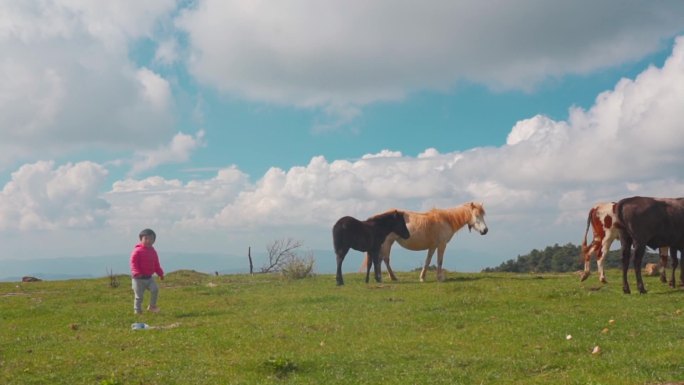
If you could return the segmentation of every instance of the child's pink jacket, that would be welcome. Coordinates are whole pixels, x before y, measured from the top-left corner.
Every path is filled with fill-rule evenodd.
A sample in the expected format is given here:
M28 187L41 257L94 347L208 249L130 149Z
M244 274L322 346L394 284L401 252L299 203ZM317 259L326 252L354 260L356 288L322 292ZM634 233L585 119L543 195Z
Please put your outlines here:
M131 254L130 263L131 274L134 278L141 276L150 276L155 273L160 277L164 277L164 272L160 265L158 255L154 247L146 247L139 243L135 247Z

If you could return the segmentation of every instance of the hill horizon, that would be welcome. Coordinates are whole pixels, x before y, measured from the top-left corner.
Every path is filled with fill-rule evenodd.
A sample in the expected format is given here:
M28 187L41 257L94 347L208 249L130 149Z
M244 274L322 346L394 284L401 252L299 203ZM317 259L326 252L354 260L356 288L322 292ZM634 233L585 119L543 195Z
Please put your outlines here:
M108 254L83 257L65 257L3 260L0 275L0 282L8 282L21 281L22 276L30 276L45 280L58 280L106 277L110 271L114 274L129 274L129 255ZM190 270L212 274L216 272L220 274L237 274L249 272L249 263L247 253L240 255L229 253L216 253L160 252L160 262L165 271ZM493 255L478 251L459 249L456 244L452 249L448 248L444 260L444 268L451 271L478 272L499 260ZM398 271L409 271L422 266L426 253L410 251L398 247L392 250L391 268ZM335 256L333 250L311 250L315 259L314 272L321 274L334 273L336 269ZM363 258L363 253L356 251L350 251L343 264L343 272L356 272L360 268ZM254 272L258 272L267 260L267 252L251 250ZM431 264L436 264L436 256L434 256Z

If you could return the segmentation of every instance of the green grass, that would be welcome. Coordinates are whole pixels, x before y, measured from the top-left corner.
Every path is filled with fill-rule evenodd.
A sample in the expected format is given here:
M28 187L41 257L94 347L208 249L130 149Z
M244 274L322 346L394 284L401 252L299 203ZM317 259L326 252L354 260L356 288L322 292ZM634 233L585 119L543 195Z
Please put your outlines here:
M109 278L29 283L0 283L0 384L461 384L655 384L684 381L684 291L671 289L654 278L646 277L647 295L622 295L619 271L608 271L609 285L599 285L595 275L582 285L575 274L518 275L502 273L480 274L449 273L447 282L434 282L434 272L426 283L420 283L416 272L399 273L400 281L366 285L361 274L345 274L346 285L338 288L331 274L292 282L272 275L234 275L217 277L184 272L171 273L160 285L159 314L133 315L130 279L124 277L120 288L109 288ZM149 330L130 330L132 322L143 322L160 328ZM603 353L590 354L597 344Z

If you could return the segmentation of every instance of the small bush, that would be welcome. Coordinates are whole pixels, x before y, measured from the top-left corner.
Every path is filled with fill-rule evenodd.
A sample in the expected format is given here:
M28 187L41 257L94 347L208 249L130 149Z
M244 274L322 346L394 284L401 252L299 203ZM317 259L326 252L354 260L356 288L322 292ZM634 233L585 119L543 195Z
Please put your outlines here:
M281 269L282 274L289 279L301 279L313 276L314 272L314 268L315 260L312 255L308 255L304 257L300 257L295 255L286 260Z
M120 286L119 277L116 275L114 273L112 269L107 269L107 273L110 279L110 283L109 284L111 288L117 288Z

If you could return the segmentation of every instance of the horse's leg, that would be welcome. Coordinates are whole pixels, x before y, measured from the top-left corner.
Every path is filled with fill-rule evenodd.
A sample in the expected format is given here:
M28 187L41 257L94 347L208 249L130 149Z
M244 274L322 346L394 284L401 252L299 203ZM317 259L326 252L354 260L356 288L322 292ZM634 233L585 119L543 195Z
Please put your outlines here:
M381 261L384 261L387 267L388 273L391 280L397 280L397 279L392 270L390 265L389 258L389 251L386 255L381 252L380 257ZM368 276L369 274L370 267L372 263L372 259L368 252L366 252L362 264L358 272L362 272L365 268Z
M678 263L677 250L674 248L670 248L670 254L672 261L672 272L671 281L669 282L669 286L673 288L677 287L676 286L675 272L678 265Z
M385 262L386 267L391 280L396 281L398 280L396 276L391 268L390 263L390 253L392 245L394 241L388 239L381 245L380 252L380 256L381 260Z
M624 239L623 237L622 242L623 242L622 247L622 268L623 290L626 295L631 293L628 282L627 278L627 274L629 266L629 263L631 255L631 239Z
M591 272L591 267L590 263L592 254L596 252L597 247L593 241L589 248L585 250L583 248L582 252L584 253L584 270L582 275L581 276L581 282L584 281L590 276ZM597 262L598 264L598 259Z
M602 283L607 283L604 266L605 258L607 254L614 239L606 235L603 240L601 247L598 251L597 260L597 266L599 274L599 281Z
M444 254L446 246L446 244L442 245L440 245L437 250L438 254L437 265L437 279L439 282L443 282L445 280L445 276L444 272L442 268Z
M598 258L597 259L597 266L599 274L599 282L603 283L607 283L607 280L605 274L604 264L605 258L605 253Z
M667 283L667 279L666 272L668 256L668 247L661 247L660 249L659 247L660 263L659 269L660 277L660 281L663 283Z
M371 251L373 252L368 252L370 261L371 261L374 268L375 278L376 282L381 282L381 268L380 270L381 263L379 259L379 251ZM371 263L368 263L367 268L366 283L370 283L369 282Z
M366 266L366 273L365 282L368 283L369 283L369 277L371 266L372 264L373 266L374 262L372 254L368 253L367 252L368 258L368 260Z
M336 277L337 285L339 286L344 285L344 283L342 275L342 263L345 257L349 250L348 246L347 248L340 249L335 251L336 252L337 272Z
M421 269L420 278L420 282L424 282L425 277L426 273L429 268L433 254L434 254L435 248L430 248L428 251L424 264L422 271Z
M641 294L646 294L647 292L644 285L641 272L642 266L642 262L645 251L646 246L639 244L635 246L634 255L634 266L638 289Z
M377 283L381 283L382 281L382 277L381 270L382 262L380 258L379 251L380 250L378 250L374 258L375 279Z

